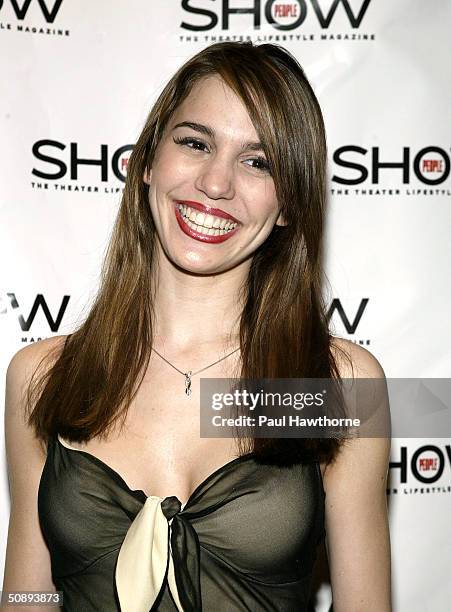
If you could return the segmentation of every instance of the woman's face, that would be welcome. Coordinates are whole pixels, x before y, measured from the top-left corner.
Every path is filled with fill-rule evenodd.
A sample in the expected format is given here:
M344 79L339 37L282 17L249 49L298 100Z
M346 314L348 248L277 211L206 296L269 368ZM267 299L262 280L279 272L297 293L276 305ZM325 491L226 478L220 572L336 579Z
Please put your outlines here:
M219 77L211 76L197 82L189 95L174 113L157 148L152 168L144 178L149 185L149 200L161 247L170 261L182 268L193 273L212 274L228 270L239 265L250 257L271 232L275 224L285 224L280 214L273 181L255 129L241 100Z

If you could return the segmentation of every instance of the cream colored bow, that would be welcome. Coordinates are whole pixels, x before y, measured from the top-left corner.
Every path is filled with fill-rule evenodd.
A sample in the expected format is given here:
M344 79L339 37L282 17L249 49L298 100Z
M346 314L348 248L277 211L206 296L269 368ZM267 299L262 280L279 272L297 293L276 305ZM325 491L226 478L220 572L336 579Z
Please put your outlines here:
M170 535L172 519L168 521L161 508L162 497L150 496L134 519L128 531L120 549L115 572L117 591L122 612L149 612L161 589L168 567L168 582L170 591L179 612L183 612L178 593L175 578L173 561L170 544Z

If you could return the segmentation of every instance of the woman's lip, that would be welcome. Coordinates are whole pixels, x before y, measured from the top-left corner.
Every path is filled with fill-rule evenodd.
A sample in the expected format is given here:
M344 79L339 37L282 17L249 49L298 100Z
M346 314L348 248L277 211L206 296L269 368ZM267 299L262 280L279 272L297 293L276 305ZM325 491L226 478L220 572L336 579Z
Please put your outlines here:
M220 209L210 207L202 204L198 202L185 200L174 200L179 204L185 205L205 213L214 215L234 222L239 224L239 221L231 215Z
M200 241L206 243L219 243L223 242L227 240L234 234L238 231L239 225L232 230L222 235L207 235L197 232L187 225L182 216L178 208L177 202L174 209L177 221L182 231L186 234L192 238Z

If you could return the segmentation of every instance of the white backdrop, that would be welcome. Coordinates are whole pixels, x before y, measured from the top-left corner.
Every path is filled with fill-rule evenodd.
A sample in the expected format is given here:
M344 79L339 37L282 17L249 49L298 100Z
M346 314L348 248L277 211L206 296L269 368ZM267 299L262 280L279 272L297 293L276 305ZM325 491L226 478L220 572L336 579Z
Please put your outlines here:
M430 3L419 0L321 0L136 0L132 1L0 0L1 131L0 170L0 274L1 393L8 360L22 345L55 334L67 334L86 313L97 286L100 264L120 199L129 152L150 107L165 82L185 59L212 42L226 39L281 43L298 57L312 83L323 108L328 137L331 199L328 223L327 273L331 284L330 299L333 331L370 349L381 362L388 377L448 377L451 363L449 311L451 292L449 277L451 114L450 107L449 40L451 5L445 0ZM395 611L440 612L449 608L451 545L449 521L451 492L450 438L394 440L389 488ZM9 508L5 462L3 458L0 545L4 558ZM327 610L331 592L323 585L318 595L317 611ZM82 163L85 159L97 160L97 165ZM0 457L5 457L2 435ZM443 455L444 469L438 478Z

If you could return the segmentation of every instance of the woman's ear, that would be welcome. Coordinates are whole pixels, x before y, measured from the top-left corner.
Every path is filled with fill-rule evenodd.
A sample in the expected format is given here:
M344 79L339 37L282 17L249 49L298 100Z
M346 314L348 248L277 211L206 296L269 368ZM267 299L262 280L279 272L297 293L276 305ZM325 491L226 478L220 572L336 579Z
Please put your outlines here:
M143 179L144 182L149 185L151 181L152 170L146 168L144 172Z

